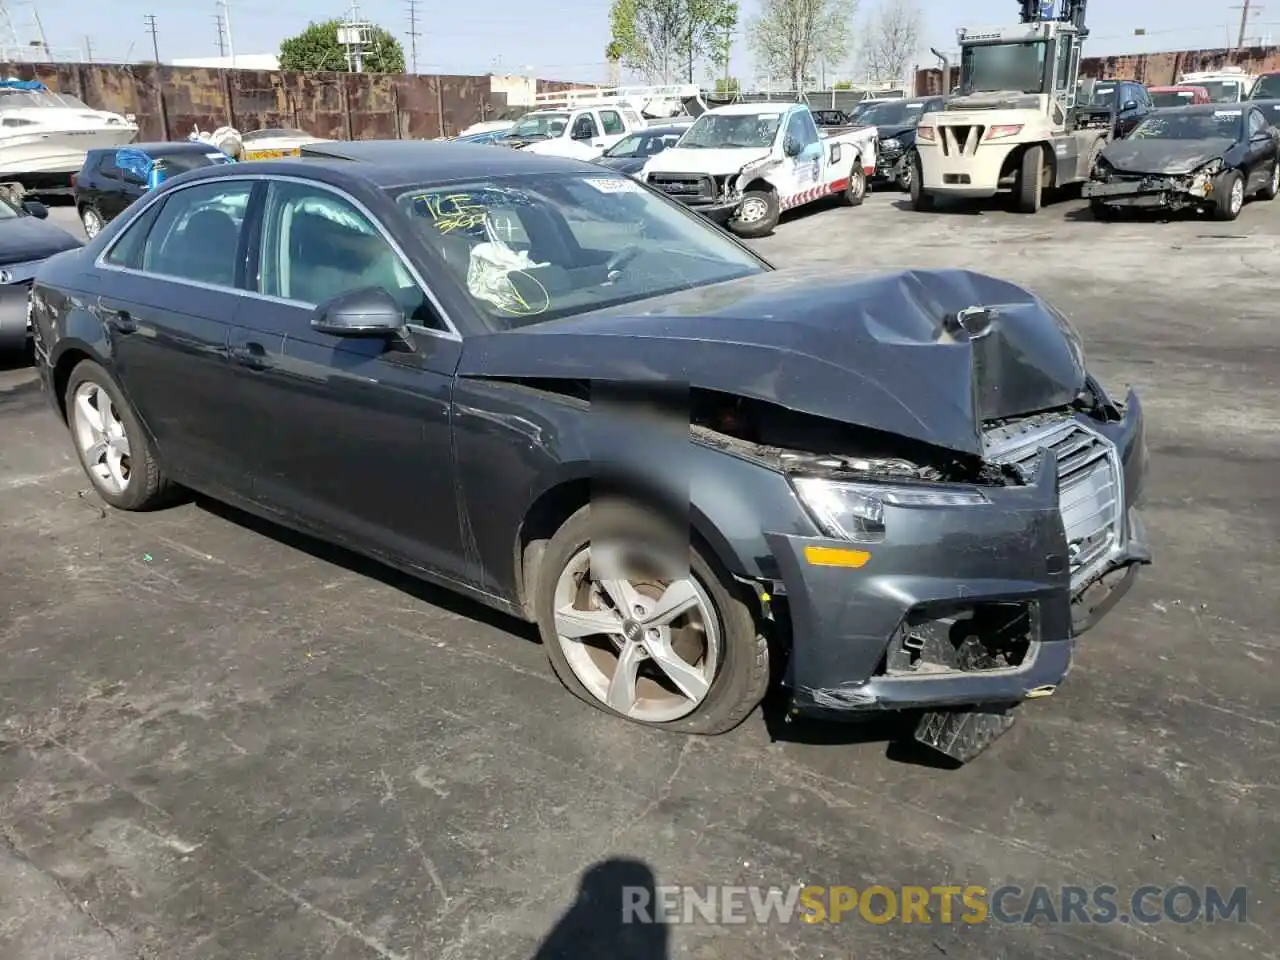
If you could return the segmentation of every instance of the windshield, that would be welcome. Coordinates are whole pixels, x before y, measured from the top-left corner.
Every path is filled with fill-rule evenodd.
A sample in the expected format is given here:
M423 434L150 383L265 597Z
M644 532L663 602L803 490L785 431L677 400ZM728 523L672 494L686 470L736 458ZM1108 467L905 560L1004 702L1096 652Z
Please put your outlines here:
M1269 74L1259 78L1250 95L1250 99L1258 100L1267 99L1280 99L1280 74Z
M93 109L76 97L47 90L27 90L8 88L0 88L0 107L7 108L66 108L91 110Z
M1077 105L1081 107L1104 107L1110 110L1116 97L1117 85L1113 83L1095 83L1091 90L1082 82L1077 89Z
M1195 102L1195 92L1187 89L1182 91L1154 92L1150 95L1154 106L1158 108L1177 107L1189 105Z
M674 145L680 138L680 132L669 132L661 133L641 132L627 137L605 152L605 156L615 158L640 158L654 155Z
M742 114L705 114L694 122L680 142L680 148L729 148L749 148L766 149L773 146L782 115L778 112Z
M1211 112L1175 113L1150 116L1137 126L1127 139L1133 140L1152 139L1185 140L1218 139L1237 140L1241 131L1243 110L1218 110Z
M15 206L5 197L0 194L0 221L18 218L25 214Z
M1212 102L1238 102L1243 99L1244 93L1243 83L1238 80L1220 80L1216 81L1197 81L1196 85L1205 88Z
M1023 43L970 45L963 48L961 59L961 93L968 94L983 92L1016 91L1023 93L1039 93L1044 91L1047 44L1041 41Z
M397 194L396 205L445 267L441 274L455 282L479 313L500 329L554 319L764 272L768 268L712 224L622 176L588 173L530 175L414 188Z
M924 111L925 103L917 101L887 101L871 105L857 116L859 123L878 126L903 126L917 124Z
M516 123L506 132L507 136L520 138L535 137L555 138L562 135L569 119L569 113L536 113L527 115Z

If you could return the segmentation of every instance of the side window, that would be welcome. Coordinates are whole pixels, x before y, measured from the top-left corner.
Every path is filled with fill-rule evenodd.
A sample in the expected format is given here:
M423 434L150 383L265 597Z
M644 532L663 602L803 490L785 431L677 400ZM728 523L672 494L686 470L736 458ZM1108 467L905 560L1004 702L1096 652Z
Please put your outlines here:
M601 124L606 135L619 135L625 133L626 128L620 115L615 110L600 110L600 116Z
M121 174L115 162L114 153L109 152L100 155L97 171L100 176L111 179L121 179Z
M371 287L381 287L397 299L404 310L406 321L428 328L443 329L423 292L399 254L363 212L344 197L318 186L290 181L272 181L269 187L263 221L258 288L261 293L315 306L341 294Z
M579 115L574 121L571 133L572 139L579 140L591 139L598 136L598 130L593 116L589 113Z
M114 243L104 259L107 264L134 269L141 269L148 235L168 198L164 198L150 205L144 213L125 226L120 238Z
M632 130L641 128L645 125L643 120L634 110L629 107L620 107L619 112Z
M1249 122L1249 133L1251 137L1256 134L1267 130L1268 124L1266 119L1262 113L1256 109L1250 111Z
M801 128L803 132L802 142L808 145L818 142L821 138L816 124L810 111L806 110L799 111Z
M234 289L241 233L254 181L245 180L217 180L182 189L169 195L146 240L141 267L145 272Z

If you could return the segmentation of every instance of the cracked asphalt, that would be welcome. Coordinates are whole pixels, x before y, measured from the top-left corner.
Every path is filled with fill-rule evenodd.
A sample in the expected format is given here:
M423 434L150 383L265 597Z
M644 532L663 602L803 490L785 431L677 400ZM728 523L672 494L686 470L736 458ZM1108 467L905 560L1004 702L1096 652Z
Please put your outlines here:
M726 737L693 740L649 733L584 707L557 684L531 630L450 595L204 501L141 516L102 509L27 368L0 369L0 954L18 960L326 958L749 960L756 958L1276 958L1280 701L1274 696L1280 595L1280 405L1274 274L1280 247L1280 204L1251 204L1234 225L1192 219L1095 224L1070 200L1028 219L988 206L924 215L905 210L898 194L874 194L861 209L828 208L792 217L758 247L779 265L825 262L834 270L967 266L1030 285L1074 318L1107 385L1136 384L1146 405L1152 462L1145 513L1157 560L1123 604L1079 645L1074 671L1055 697L1027 705L1012 731L970 766L949 771L894 743L903 728L786 724L759 712ZM1138 886L1248 887L1246 920L1211 924L873 924L852 915L839 924L620 925L620 885L794 884L1116 887L1121 907Z

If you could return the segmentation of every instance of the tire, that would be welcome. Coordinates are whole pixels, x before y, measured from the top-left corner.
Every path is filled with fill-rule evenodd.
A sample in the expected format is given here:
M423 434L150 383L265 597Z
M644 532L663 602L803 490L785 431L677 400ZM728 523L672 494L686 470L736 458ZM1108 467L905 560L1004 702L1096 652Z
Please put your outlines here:
M682 584L697 597L695 610L677 618L663 641L650 640L650 632L629 618L621 630L632 639L593 634L589 642L561 637L556 610L589 606L612 608L602 594L585 600L575 574L597 563L592 548L603 558L606 544L635 544L670 553L674 529L654 511L626 501L596 501L573 514L549 541L542 559L535 597L535 615L541 638L555 673L572 693L597 709L648 727L685 734L716 735L738 726L764 698L770 678L768 646L737 584L719 571L714 561L686 542L675 549L689 557ZM647 655L639 661L644 693L633 697L626 712L605 702L628 648L664 649L667 663L675 645L687 643L692 636L694 646L679 653L679 666L699 675L698 683L687 686L702 699L678 691L661 665L665 658ZM631 597L648 602L668 588L659 582L627 582ZM701 632L693 628L705 610L710 621ZM687 657L691 649L701 651L691 662ZM598 580L587 577L584 582L599 586ZM665 687L658 686L653 677L660 677ZM579 628L590 632L593 623ZM712 640L718 652L710 654Z
M739 215L745 210L751 210L753 215L752 220L741 220L737 214L729 223L729 228L738 236L744 238L757 238L769 235L776 227L781 214L778 196L775 191L751 190L744 193L739 210ZM755 216L756 205L759 205L759 217Z
M1104 202L1097 199L1091 199L1089 205L1090 213L1095 220L1106 222L1116 220L1116 212L1114 208Z
M1237 219L1243 207L1244 199L1244 181L1239 171L1229 170L1219 175L1213 194L1214 200L1212 211L1213 218L1220 221L1233 221Z
M931 212L935 206L935 201L933 196L925 191L923 186L922 165L918 153L913 153L913 174L911 179L909 191L913 210L920 212Z
M1032 146L1026 150L1022 156L1016 189L1016 208L1019 213L1032 214L1038 212L1042 204L1043 185L1042 181L1043 159L1043 150L1038 146Z
M916 165L919 159L913 147L907 154L903 161L897 184L901 192L911 194L913 190L913 185L916 181Z
M1280 157L1273 164L1272 171L1268 183L1259 191L1258 198L1264 201L1273 201L1280 193Z
M80 216L87 239L92 240L99 234L106 224L105 219L94 205L84 205L80 211Z
M853 207L862 205L868 193L868 181L860 158L855 161L850 173L848 185L840 194L840 201L842 205Z
M82 360L72 371L68 379L65 395L67 421L78 458L97 493L112 507L130 511L144 511L162 505L169 493L170 485L160 469L149 437L119 387L103 367L91 360ZM101 413L104 398L109 401L106 429L99 429L82 406L82 402ZM97 441L90 446L90 437Z

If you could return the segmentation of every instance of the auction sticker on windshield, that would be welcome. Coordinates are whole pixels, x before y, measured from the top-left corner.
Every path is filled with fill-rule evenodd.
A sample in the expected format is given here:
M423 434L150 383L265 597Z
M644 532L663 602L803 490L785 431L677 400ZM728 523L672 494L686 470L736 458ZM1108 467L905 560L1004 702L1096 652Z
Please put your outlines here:
M603 193L636 193L640 192L638 184L631 180L608 178L587 178L584 182Z
M1238 109L1233 110L1227 109L1229 110L1215 110L1214 116L1219 117L1237 117L1242 115L1242 110Z

